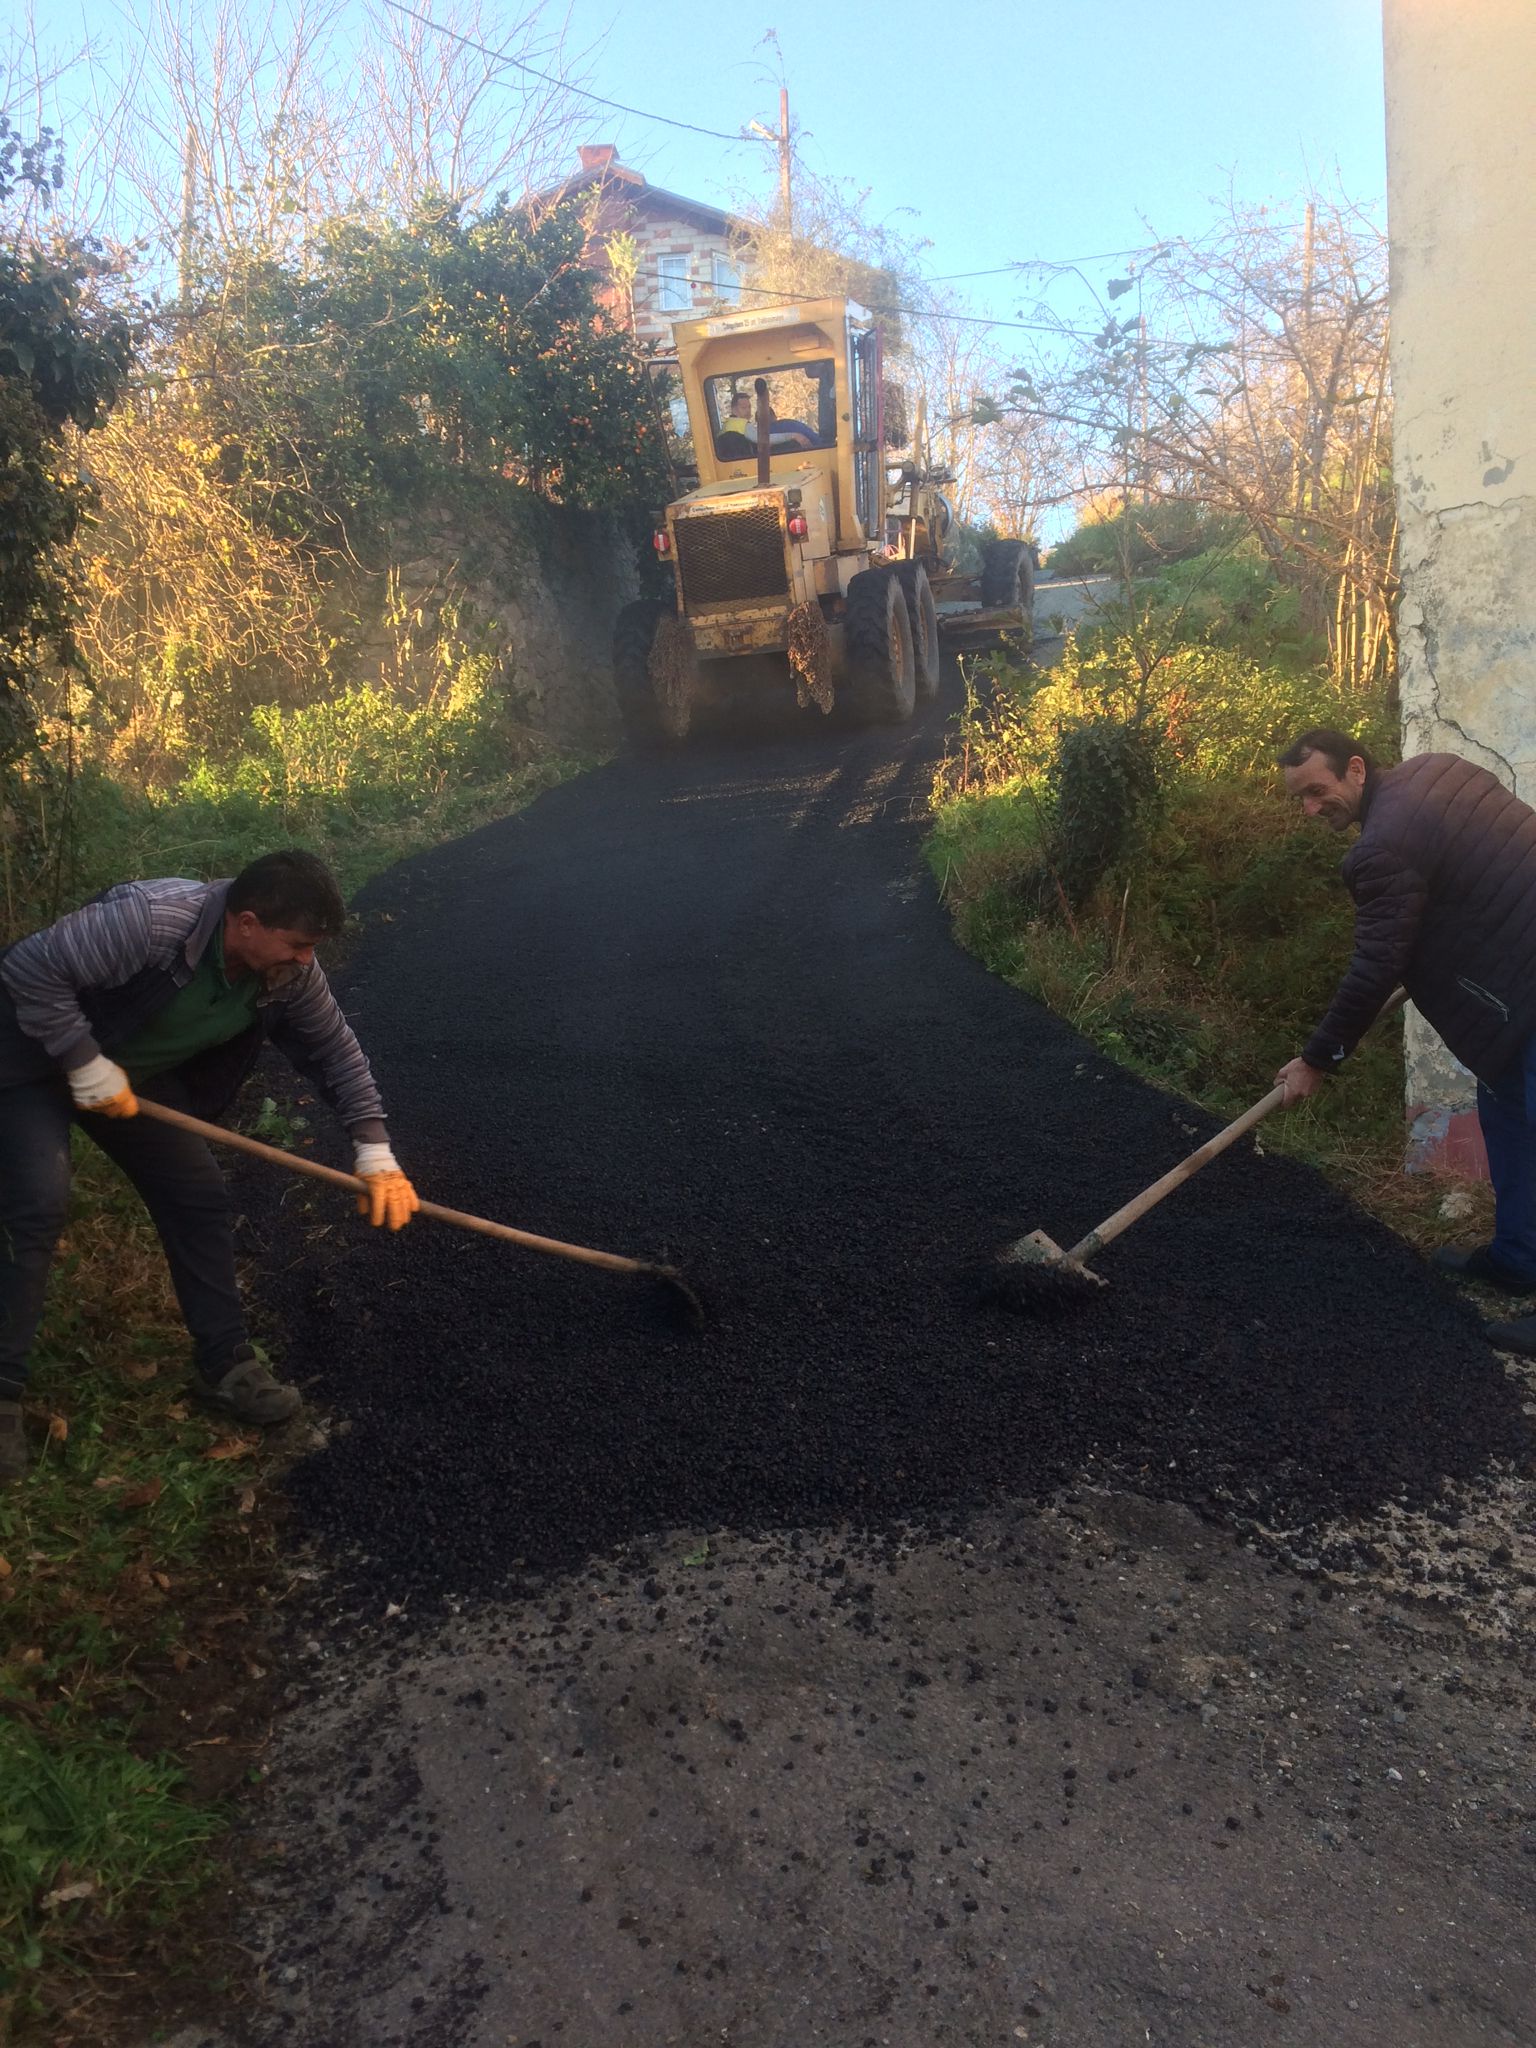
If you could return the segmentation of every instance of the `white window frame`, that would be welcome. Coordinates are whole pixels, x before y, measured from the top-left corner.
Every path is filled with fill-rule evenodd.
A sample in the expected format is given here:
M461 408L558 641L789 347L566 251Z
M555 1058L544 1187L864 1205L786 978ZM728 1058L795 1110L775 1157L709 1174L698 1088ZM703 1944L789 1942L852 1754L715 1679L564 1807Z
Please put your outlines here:
M659 313L667 315L688 312L692 305L691 259L687 254L665 253L658 256L656 305Z
M725 251L716 250L711 253L711 287L715 297L724 302L734 304L739 303L741 298L741 275L739 267Z

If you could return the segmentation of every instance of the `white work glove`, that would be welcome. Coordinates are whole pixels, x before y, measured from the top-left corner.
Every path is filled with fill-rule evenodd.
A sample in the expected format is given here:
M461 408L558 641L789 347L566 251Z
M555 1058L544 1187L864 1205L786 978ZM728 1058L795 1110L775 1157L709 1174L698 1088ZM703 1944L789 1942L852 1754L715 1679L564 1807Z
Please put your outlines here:
M409 1180L405 1177L387 1143L358 1141L355 1148L355 1175L365 1181L367 1192L357 1196L358 1213L366 1217L375 1228L385 1223L391 1231L399 1231L419 1207L419 1199Z
M104 1055L98 1054L82 1066L68 1072L67 1079L77 1108L108 1116L124 1118L138 1114L138 1104L126 1072Z

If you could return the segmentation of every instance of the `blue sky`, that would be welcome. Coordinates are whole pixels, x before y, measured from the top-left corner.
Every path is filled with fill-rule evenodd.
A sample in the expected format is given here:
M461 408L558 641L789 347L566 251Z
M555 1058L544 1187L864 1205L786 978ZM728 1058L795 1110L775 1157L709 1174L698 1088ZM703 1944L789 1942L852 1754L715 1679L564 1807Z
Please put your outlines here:
M872 187L876 211L912 208L897 224L929 239L932 274L978 270L1024 258L1066 259L1134 246L1156 234L1198 235L1229 187L1244 200L1288 206L1307 181L1339 185L1354 200L1380 203L1385 185L1379 0L1162 0L1056 0L1054 5L1006 5L997 0L772 1L761 9L695 0L570 0L571 46L589 48L592 89L635 104L731 131L755 116L771 126L778 106L773 50L753 47L775 28L807 165ZM772 179L771 153L681 134L591 108L591 140L619 142L623 158L670 188L724 203ZM978 280L965 287L979 306L1006 317L1016 297L1007 280Z
M1372 205L1385 187L1379 0L1161 0L1025 0L761 0L564 0L567 49L596 93L734 134L755 117L771 125L777 116L777 54L762 38L775 30L807 168L872 188L871 210L927 241L931 275L982 270L1024 258L1070 259L1126 248L1158 235L1199 235L1229 186L1246 202L1272 200L1287 210L1309 178ZM617 141L623 158L670 188L725 204L771 184L774 158L766 146L708 140L594 106L582 110L579 132L592 142ZM38 14L44 42L63 51L96 36L113 61L132 61L143 40L137 0L67 0ZM964 287L981 310L1011 313L1018 295L1008 280L980 279ZM486 1L480 34L497 46L525 9ZM212 21L216 0L171 0L193 16ZM543 23L557 28L563 0L547 0ZM334 30L344 40L356 15L344 7ZM252 16L265 15L265 0L244 0ZM435 0L409 0L428 14Z

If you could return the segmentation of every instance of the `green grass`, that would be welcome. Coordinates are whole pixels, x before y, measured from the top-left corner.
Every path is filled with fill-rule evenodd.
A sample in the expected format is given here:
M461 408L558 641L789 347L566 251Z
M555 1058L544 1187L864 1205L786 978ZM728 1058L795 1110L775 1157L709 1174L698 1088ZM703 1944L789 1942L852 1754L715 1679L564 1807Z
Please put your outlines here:
M0 1855L0 2015L55 2021L101 1956L144 1944L197 1891L224 1819L220 1806L186 1797L180 1764L139 1741L139 1726L162 1680L188 1664L195 1609L250 1521L267 1455L197 1415L183 1399L188 1348L148 1218L118 1171L81 1141L70 1224L54 1274L26 1408L35 1466L25 1481L0 1492ZM50 1901L50 1894L81 1884L87 1892Z
M193 1899L206 1874L205 1847L221 1826L215 1812L190 1803L181 1795L182 1773L169 1759L143 1760L106 1732L79 1731L60 1742L55 1732L16 1721L0 1727L0 1937L14 1945L17 1972L35 1972L43 1966L46 1941L63 1954L82 1950L100 1928L118 1918L127 1902L152 1889L162 1919Z
M349 897L371 876L414 851L450 840L524 807L545 790L595 764L595 756L549 754L496 774L443 787L398 787L374 796L355 791L307 791L288 799L207 778L172 795L146 796L93 769L77 777L69 796L71 826L60 863L51 851L9 881L9 899L0 901L0 938L18 936L53 916L55 880L61 881L60 908L67 908L119 880L163 875L226 876L275 846L302 845L328 861ZM48 810L50 846L60 826L57 797Z
M1039 877L1047 830L1045 809L1026 775L1000 776L984 786L938 792L925 854L963 942L994 971L1059 1014L1114 1060L1228 1120L1268 1090L1279 1066L1297 1053L1321 1016L1349 956L1353 910L1335 871L1342 847L1328 832L1296 822L1261 777L1173 775L1159 813L1133 859L1074 917L1041 893ZM1266 1121L1259 1143L1304 1158L1421 1246L1466 1233L1476 1222L1445 1225L1437 1213L1447 1185L1438 1176L1404 1176L1404 1075L1401 1024L1395 1019L1364 1040L1338 1078L1303 1105Z
M285 1447L212 1423L183 1398L191 1351L151 1224L132 1188L101 1154L79 1139L70 1218L54 1271L25 1406L34 1467L22 1484L0 1490L0 2037L60 2044L145 2037L181 1974L205 1987L218 1962L200 1928L210 1900L230 1793L260 1742L260 1727L231 1738L231 1693L262 1676L249 1649L281 1578L266 1490ZM230 872L255 853L297 838L332 860L349 891L397 858L515 810L584 764L568 758L543 760L489 781L376 807L314 798L283 811L240 793L157 806L100 788L82 798L81 892L130 874ZM255 1127L273 1142L292 1143L299 1124L266 1104L255 1109Z

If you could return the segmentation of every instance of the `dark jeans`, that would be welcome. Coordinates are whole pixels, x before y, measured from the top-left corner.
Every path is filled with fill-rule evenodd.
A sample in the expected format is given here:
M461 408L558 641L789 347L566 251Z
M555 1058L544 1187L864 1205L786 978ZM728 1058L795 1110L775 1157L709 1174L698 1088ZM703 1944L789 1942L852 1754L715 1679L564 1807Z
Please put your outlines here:
M1495 1197L1495 1233L1490 1252L1498 1264L1529 1280L1536 1290L1536 1038L1527 1040L1522 1055L1494 1086L1478 1083L1478 1109Z
M140 1117L117 1119L77 1111L63 1077L53 1076L0 1089L0 1398L16 1398L26 1377L26 1362L43 1308L49 1264L66 1218L70 1181L70 1125L75 1121L121 1169L143 1199L159 1235L200 1372L217 1380L247 1335L236 1278L231 1202L222 1173L208 1145L196 1136ZM141 1090L174 1107L186 1107L174 1075L165 1075Z

